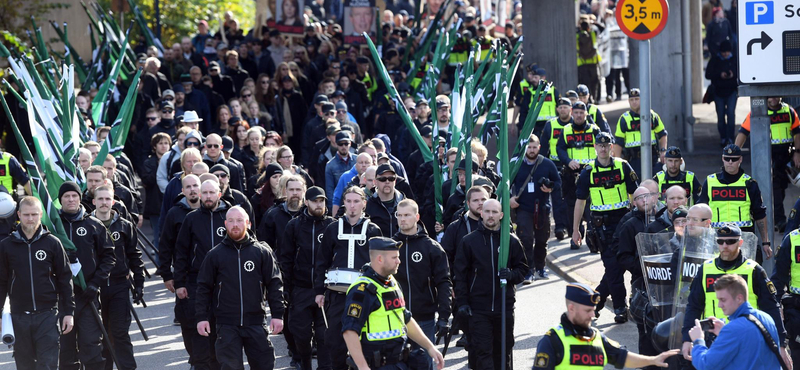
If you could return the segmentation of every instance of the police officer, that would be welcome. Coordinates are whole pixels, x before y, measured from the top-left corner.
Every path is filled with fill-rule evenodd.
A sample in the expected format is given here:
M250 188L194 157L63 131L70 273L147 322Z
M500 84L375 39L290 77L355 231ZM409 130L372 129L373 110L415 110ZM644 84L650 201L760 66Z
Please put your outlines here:
M789 183L787 172L787 164L800 169L800 120L796 111L790 106L782 101L782 97L768 97L767 102L767 113L770 118L770 122L772 162L772 174L774 221L777 229L782 233L787 222L783 204L786 189ZM742 147L750 133L750 121L751 113L748 114L740 128L735 140L737 146Z
M565 298L567 310L561 317L561 321L559 325L549 330L538 343L533 369L579 368L586 369L603 369L605 364L612 364L617 368L639 368L647 366L667 367L665 360L669 357L678 354L678 350L667 351L655 356L646 356L630 352L615 341L609 338L591 325L596 306L601 300L600 294L587 285L579 283L572 283L567 285Z
M15 184L22 185L25 189L25 194L31 194L31 190L29 181L29 177L17 159L10 153L4 151L0 151L0 186L4 187L9 194L14 194L16 189Z
M74 256L80 264L86 284L85 288L75 286L76 307L75 312L75 330L61 336L59 369L76 370L83 366L86 370L104 369L106 365L102 353L102 330L90 305L96 305L100 287L106 285L109 275L115 264L115 255L114 246L103 224L96 218L89 215L81 204L81 189L75 182L67 181L62 184L59 190L59 197L62 207L60 214L67 235L77 248ZM74 257L70 256L70 262Z
M316 252L320 247L324 232L327 226L335 221L327 215L326 198L323 188L315 186L308 189L305 194L305 209L296 217L287 223L282 241L283 245L278 249L280 253L279 260L283 274L284 290L290 297L291 322L287 323L287 329L292 332L295 343L296 353L300 360L300 369L312 370L312 339L317 343L317 360L320 368L331 368L330 357L325 340L325 322L322 311L316 304L313 284Z
M498 264L500 244L500 228L503 215L501 203L491 198L482 205L482 222L478 229L465 236L460 242L454 263L455 279L455 294L460 318L468 318L470 352L474 352L473 368L482 369L499 369L503 360L509 369L513 368L512 350L514 345L514 308L516 284L522 283L529 269L520 240L513 233L511 234L506 268L500 269ZM506 316L506 338L501 338L502 314ZM501 294L501 280L505 280L507 284L505 298ZM506 354L501 353L501 343L504 339L506 344ZM506 312L501 312L502 300L506 300Z
M743 242L741 238L742 230L734 224L726 223L717 228L716 233L720 256L706 261L699 267L694 279L692 280L682 328L683 344L682 352L685 360L691 361L691 351L692 345L688 331L695 326L695 320L714 317L724 320L727 319L718 306L716 296L713 290L713 284L716 279L725 274L735 274L743 276L747 282L749 295L747 299L752 306L768 314L773 318L778 332L782 357L788 358L786 351L786 335L781 318L780 307L776 297L777 291L772 281L768 278L765 270L761 265L743 256L740 249Z
M44 369L56 369L58 365L59 337L59 328L64 335L70 333L73 328L73 314L75 307L72 283L72 276L68 263L68 259L60 241L41 226L42 204L36 197L26 196L20 200L18 213L21 226L9 236L0 241L0 311L4 307L7 294L9 298L15 337L14 350L14 358L17 369L23 370Z
M792 357L792 362L796 364L800 364L800 343L796 340L798 335L800 335L800 262L797 258L800 253L800 230L796 229L791 231L785 236L781 245L777 253L775 269L771 278L777 290L777 297L781 298L781 302L783 309L784 323L789 341L789 347ZM788 288L788 292L784 289Z
M740 168L742 161L742 153L740 148L734 144L728 144L723 150L723 171L708 175L698 198L697 203L707 203L712 210L712 227L718 228L727 223L732 223L746 231L754 232L754 222L758 229L762 240L762 248L757 249L756 262L762 261L762 250L767 259L771 258L772 254L770 235L767 231L766 214L766 207L763 203L758 183L748 175Z
M612 296L615 308L615 321L624 322L627 315L627 309L625 303L625 287L623 281L624 270L617 263L616 252L610 248L601 248L611 244L613 235L621 218L627 213L632 193L638 186L638 177L626 160L610 156L611 149L614 139L609 133L601 132L595 138L594 147L598 157L584 167L579 176L576 194L577 200L575 204L572 241L577 246L581 245L582 237L578 228L586 205L587 197L591 199L590 207L591 213L589 223L590 229L587 233L587 243L592 250L600 252L605 270L603 277L598 287L601 297L597 311L598 316L608 295ZM600 246L592 248L590 243ZM595 239L591 243L588 239Z
M530 272L526 273L523 283L527 285L531 283L533 279L550 279L545 269L545 261L547 250L547 241L550 236L550 208L549 199L553 190L561 188L561 179L554 163L539 153L540 145L539 138L532 133L528 141L521 165L512 185L513 195L510 199L510 207L516 210L516 220L519 237L526 255L526 259L532 268Z
M185 317L178 317L187 321L181 322L182 326L197 326L196 305L197 277L204 259L209 251L223 240L226 234L224 223L226 213L232 206L222 199L218 182L214 179L202 182L201 189L201 207L189 213L182 224L176 240L174 255L174 285L179 307L175 310L183 310ZM211 325L211 338L205 338L196 332L192 334L192 351L195 362L191 364L198 370L206 370L216 366L214 343L216 336L215 326ZM213 324L214 320L213 314L210 319Z
M641 158L641 149L642 141L640 127L640 92L638 88L632 88L629 93L629 103L630 109L621 116L618 121L615 132L616 141L614 147L613 156L617 158L625 158L635 170L639 171L642 167ZM651 109L651 141L653 148L652 163L648 164L653 169L653 172L657 172L658 161L664 162L668 138L668 134L659 115Z
M689 207L693 205L699 197L701 192L701 185L697 177L692 171L686 171L681 168L685 165L682 157L681 150L676 146L670 146L667 150L664 156L665 157L664 170L659 171L654 175L653 179L658 182L660 193L665 194L667 189L675 185L678 185L685 189Z
M514 110L514 118L513 122L517 122L517 126L518 132L521 132L528 115L534 104L533 95L540 84L546 84L546 72L543 68L539 68L535 65L531 65L526 68L526 78L520 83ZM544 101L534 126L533 133L539 136L544 128L545 123L551 119L556 117L556 100L559 96L557 89L553 85L548 89L543 88L542 93L545 94Z
M233 206L227 212L225 218L226 237L208 253L202 263L197 279L196 301L197 331L200 336L209 336L211 332L210 321L211 317L210 308L213 304L217 335L216 356L223 369L243 369L242 350L246 353L250 369L273 370L275 359L274 349L268 337L269 333L279 334L283 329L283 318L284 305L280 269L271 249L266 243L256 240L254 233L250 230L250 222L246 211L241 206ZM269 324L269 332L264 327L267 306L273 316Z
M110 274L107 284L101 290L101 300L103 321L109 334L113 341L113 347L120 369L131 370L137 368L130 337L128 333L131 323L131 315L129 303L131 287L133 282L133 297L134 303L140 303L143 295L143 287L145 277L141 251L137 247L138 235L134 224L123 218L112 208L114 203L114 188L108 185L104 185L95 189L93 202L96 208L92 215L102 222L107 229L115 248L116 258L116 264ZM111 348L104 348L104 356L107 360L106 368L113 368L113 362L108 354ZM130 272L134 274L131 282Z
M325 333L325 342L330 352L333 370L347 369L346 361L347 349L340 337L342 330L342 318L345 311L345 297L343 293L326 288L325 282L327 270L336 268L359 269L369 261L367 240L373 237L381 236L381 230L371 222L365 215L366 196L361 188L353 186L345 190L343 194L345 215L327 226L323 234L322 243L316 254L314 277L315 300L318 306L324 309L328 319L328 328Z
M597 105L590 102L592 97L588 87L583 84L579 84L576 89L578 99L586 105L588 118L604 132L610 132L610 128L607 120L602 111L598 107Z
M369 239L369 248L370 264L366 266L363 274L348 288L345 304L346 310L342 312L341 323L341 332L353 363L358 369L399 370L407 368L405 363L408 353L405 347L406 339L410 339L425 350L441 370L445 363L442 355L428 338L406 308L403 293L393 275L397 273L401 260L399 249L403 243L388 238L374 237Z
M565 125L556 147L559 159L564 166L563 172L564 180L562 184L562 189L568 210L574 210L576 199L576 192L575 183L584 166L592 162L597 156L593 147L597 136L601 131L599 127L587 121L586 108L584 102L578 101L573 105L571 110L573 119L572 123ZM568 212L570 231L570 235L574 235L572 227L575 221L572 214ZM572 244L571 249L578 249L580 245ZM583 218L588 219L588 212L584 211Z
M429 340L434 341L434 333L438 337L446 336L449 326L448 322L451 312L452 284L450 278L450 270L446 255L439 243L429 237L425 228L419 221L419 209L417 203L410 199L404 199L398 203L396 212L399 228L393 239L402 243L400 249L400 257L404 262L395 276L402 290L407 309L415 313L417 322L425 335ZM413 345L414 348L420 348L420 345Z
M559 98L557 104L556 111L558 116L548 121L545 125L542 131L540 153L554 162L562 177L562 188L564 180L564 166L559 159L556 148L564 127L566 125L574 122L572 115L572 104L568 98ZM571 213L568 204L566 203L562 189L554 189L551 195L553 210L553 216L555 223L555 235L558 240L562 240L572 233L568 230L573 226L570 219Z

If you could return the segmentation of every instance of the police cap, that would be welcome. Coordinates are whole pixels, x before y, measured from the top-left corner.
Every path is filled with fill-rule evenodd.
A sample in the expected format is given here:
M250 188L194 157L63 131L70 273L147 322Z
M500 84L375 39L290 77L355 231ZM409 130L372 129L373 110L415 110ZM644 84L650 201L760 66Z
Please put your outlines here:
M671 146L667 148L667 151L665 155L665 158L682 158L682 156L680 148L676 146Z
M731 223L726 223L721 227L717 229L717 237L739 237L742 235L741 230L739 227Z
M563 106L565 105L571 107L572 105L571 101L567 98L559 98L557 104L557 106Z
M315 200L321 197L327 199L327 198L323 189L318 186L313 186L309 188L308 189L305 194L305 199L311 201Z
M573 98L577 99L578 97L578 95L576 91L572 90L568 90L565 95L568 98Z
M725 156L737 156L737 157L742 155L741 148L738 146L734 144L727 144L723 149L723 153L721 153Z
M596 136L595 140L595 144L613 144L614 140L613 136L609 133L605 132L601 132Z
M403 243L386 237L372 237L368 242L370 251L394 251L399 250Z
M632 88L629 92L629 98L638 97L640 97L640 90L637 88Z
M575 110L586 110L586 104L581 101L577 101L572 105L572 109Z
M579 84L576 88L577 94L580 95L589 95L589 91L588 87L584 84Z
M567 285L565 298L578 304L589 306L596 306L600 301L600 294L588 285L581 283L571 283Z

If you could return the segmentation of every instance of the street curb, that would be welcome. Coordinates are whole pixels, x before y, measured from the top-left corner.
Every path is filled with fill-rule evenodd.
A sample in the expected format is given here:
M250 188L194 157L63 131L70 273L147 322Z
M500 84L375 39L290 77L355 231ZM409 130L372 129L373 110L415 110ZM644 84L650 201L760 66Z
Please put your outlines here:
M570 273L565 270L562 266L555 261L552 254L548 253L546 257L546 264L549 269L554 272L560 276L565 280L569 282L574 282L581 283L592 286L592 283L586 280L576 273Z

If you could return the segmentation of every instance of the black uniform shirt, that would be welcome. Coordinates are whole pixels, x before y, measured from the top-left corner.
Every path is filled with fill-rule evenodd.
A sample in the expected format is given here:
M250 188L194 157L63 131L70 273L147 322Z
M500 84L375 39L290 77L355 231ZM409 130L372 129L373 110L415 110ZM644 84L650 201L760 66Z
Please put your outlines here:
M565 353L564 346L557 334L551 328L539 342L537 348L537 353L534 360L534 369L555 369L556 366L561 363ZM608 338L603 334L597 331L601 338L606 355L606 359L609 364L613 364L617 369L623 369L628 354L628 350L615 341ZM575 327L568 319L565 312L561 317L561 324L564 329L564 333L568 336L573 335L590 336L589 330Z

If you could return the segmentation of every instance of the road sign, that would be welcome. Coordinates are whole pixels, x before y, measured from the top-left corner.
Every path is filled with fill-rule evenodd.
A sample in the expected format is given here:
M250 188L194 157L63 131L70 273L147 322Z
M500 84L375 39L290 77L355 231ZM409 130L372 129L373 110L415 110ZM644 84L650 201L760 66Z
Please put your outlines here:
M743 84L756 84L800 82L800 0L744 0L744 4L740 3L741 9L738 15L739 32L738 47L739 79Z
M639 40L648 40L659 34L667 24L669 12L668 4L666 0L622 0L617 3L616 10L616 17L617 23L623 32L630 37Z

